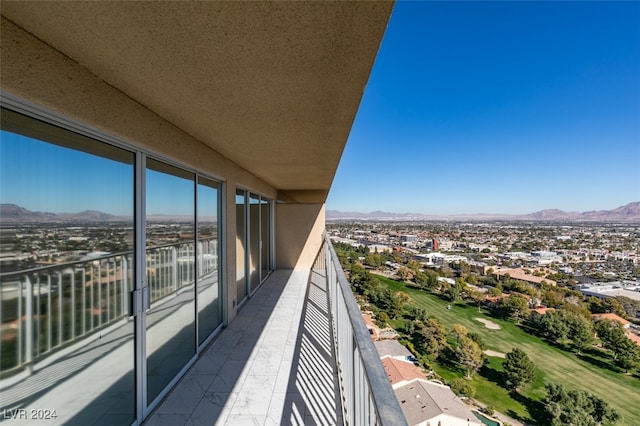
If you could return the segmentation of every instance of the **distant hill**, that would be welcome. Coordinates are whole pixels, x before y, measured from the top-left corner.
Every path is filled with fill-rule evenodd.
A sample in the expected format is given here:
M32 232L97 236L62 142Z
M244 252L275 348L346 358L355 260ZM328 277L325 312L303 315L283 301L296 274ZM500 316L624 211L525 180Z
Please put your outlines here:
M113 215L98 211L91 210L75 213L62 213L40 212L33 212L22 207L12 204L0 204L0 223L62 223L85 222L117 222L130 220L130 218Z
M595 222L615 222L640 223L640 202L633 202L612 210L606 210L582 212L567 212L557 209L548 209L522 215L490 214L469 214L447 215L428 215L413 213L396 213L376 211L371 213L349 212L342 212L334 210L327 210L326 215L327 220L453 220L503 220L526 221L540 221Z
M632 202L612 210L606 210L582 212L567 212L557 209L549 209L523 215L485 214L429 215L414 213L399 213L376 211L368 213L354 212L342 212L334 210L326 210L326 220L385 220L389 221L398 220L464 220L479 221L483 220L546 221L595 222L615 222L640 223L640 202ZM112 222L131 221L130 217L117 216L98 211L90 210L77 213L66 213L34 212L13 204L0 204L0 223L61 223L84 222ZM156 222L179 221L188 220L188 218L180 216L150 215L148 219Z

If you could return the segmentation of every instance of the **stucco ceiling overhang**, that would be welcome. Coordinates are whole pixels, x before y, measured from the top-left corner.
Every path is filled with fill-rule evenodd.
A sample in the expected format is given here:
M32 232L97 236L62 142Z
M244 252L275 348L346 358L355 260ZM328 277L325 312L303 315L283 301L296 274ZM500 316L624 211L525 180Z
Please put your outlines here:
M393 6L391 2L211 2L207 1L125 2L104 1L86 2L26 2L2 1L2 15L88 69L97 76L165 119L276 188L284 201L316 202L325 200L344 148Z

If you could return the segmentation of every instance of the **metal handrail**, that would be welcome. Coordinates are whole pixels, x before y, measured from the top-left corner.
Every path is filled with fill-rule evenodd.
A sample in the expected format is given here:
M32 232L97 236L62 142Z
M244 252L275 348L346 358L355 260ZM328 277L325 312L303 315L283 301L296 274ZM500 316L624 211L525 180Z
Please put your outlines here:
M329 239L325 236L324 246L319 255L315 265L326 270L328 282L336 348L336 354L340 372L341 390L343 397L346 423L354 425L376 425L403 426L408 424L386 374L380 358L364 322L362 315L340 263Z

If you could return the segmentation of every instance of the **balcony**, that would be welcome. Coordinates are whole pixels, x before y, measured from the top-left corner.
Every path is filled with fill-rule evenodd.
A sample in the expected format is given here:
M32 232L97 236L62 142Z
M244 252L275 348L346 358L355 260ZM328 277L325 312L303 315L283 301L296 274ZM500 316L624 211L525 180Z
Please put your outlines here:
M145 422L150 425L172 424L231 424L320 424L401 425L406 423L331 245L325 240L312 269L276 270L246 304L228 327L222 330ZM12 291L4 291L4 304L13 301L22 320L12 326L15 333L13 374L2 379L2 387L9 399L2 402L11 409L31 406L35 402L53 407L75 407L69 422L86 420L88 416L100 417L100 407L91 398L102 390L89 390L81 379L89 362L113 372L114 354L125 362L133 355L123 342L130 331L126 297L129 275L130 253L26 271L20 276L3 274L2 283L13 282ZM162 304L164 314L151 317L150 321L158 323L152 329L163 330L162 322L180 313L180 293L188 290L193 278L181 273L181 265L193 261L193 247L170 246L147 250L148 278L151 285L152 305ZM202 279L217 277L204 256L198 260ZM176 289L164 286L164 275L183 277ZM115 374L109 393L126 394L120 387L124 381ZM57 307L49 317L38 310L43 307ZM203 240L202 245L215 251L213 242ZM88 308L98 300L103 309ZM209 279L211 287L217 286L217 280ZM102 421L113 421L114 417L104 417Z
M87 155L81 161L89 168L90 157L113 172L99 174L104 190L92 184L86 193L116 194L127 200L135 252L38 267L22 273L2 272L1 396L7 410L58 409L57 424L130 424L162 422L166 414L194 420L193 414L206 395L215 394L219 424L240 412L267 418L355 424L398 424L380 395L388 387L363 325L344 278L326 246L312 272L312 264L323 241L325 201L393 7L393 2L290 3L272 2L249 3L188 1L154 7L144 2L88 3L7 4L2 7L2 131ZM153 196L170 197L168 205L202 206L201 185L215 202L215 212L204 215L220 218L217 269L206 275L202 250L188 245L147 248L145 237L151 214L173 215L170 208L152 212ZM35 194L54 174L50 165L73 171L59 155L47 155L37 182L16 194ZM64 197L78 194L75 184L50 190L63 212L75 204ZM166 185L160 176L181 187L179 194L194 200L180 203L173 185ZM256 388L277 390L282 400L274 401L270 393L257 394ZM13 161L27 175L21 163L34 157L31 151ZM265 200L268 214L251 212ZM200 223L201 213L194 210L190 223ZM237 202L243 192L245 211ZM184 235L203 235L197 228ZM165 238L151 244L175 243ZM273 381L255 382L266 375Z

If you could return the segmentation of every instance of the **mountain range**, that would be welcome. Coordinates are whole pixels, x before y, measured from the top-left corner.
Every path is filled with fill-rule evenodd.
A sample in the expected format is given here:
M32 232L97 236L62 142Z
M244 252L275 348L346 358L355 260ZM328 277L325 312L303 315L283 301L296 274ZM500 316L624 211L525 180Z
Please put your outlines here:
M326 220L384 220L389 221L398 220L402 221L435 220L462 220L481 221L485 220L524 221L541 221L550 222L554 221L579 222L611 222L640 223L640 201L635 201L612 210L605 210L581 212L567 212L557 209L547 209L528 214L519 215L497 214L481 214L429 215L414 213L399 213L376 211L368 213L354 212L344 212L333 210L326 210ZM34 212L14 204L0 204L0 223L62 223L85 222L114 222L131 221L131 217L119 216L93 210L88 210L76 213L66 213ZM179 221L188 220L188 217L178 216L150 215L148 219L154 221Z
M526 214L517 215L501 214L486 214L482 213L476 214L432 215L413 213L397 213L378 211L368 213L354 212L344 212L333 210L326 210L326 220L400 220L404 221L423 220L462 220L481 221L485 220L524 221L567 222L611 222L640 223L640 201L635 201L612 210L605 210L581 212L567 212L557 209L548 209Z
M132 219L125 217L117 216L102 212L93 210L88 210L76 213L63 213L39 212L34 212L14 204L0 204L0 222L5 223L59 223L82 222L113 222L128 221Z

